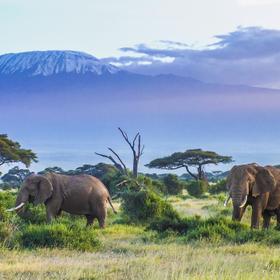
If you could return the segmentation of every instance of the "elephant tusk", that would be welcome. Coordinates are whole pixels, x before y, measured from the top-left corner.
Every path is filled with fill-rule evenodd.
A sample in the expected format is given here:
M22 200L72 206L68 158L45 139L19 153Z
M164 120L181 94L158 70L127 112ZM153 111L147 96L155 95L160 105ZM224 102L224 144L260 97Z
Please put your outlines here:
M229 194L227 198L224 202L224 207L226 207L230 199L230 195Z
M244 200L240 206L238 207L243 208L247 202L247 199L248 195L246 195Z
M20 203L18 206L5 210L8 212L14 211L19 209L23 207L25 203L24 202Z

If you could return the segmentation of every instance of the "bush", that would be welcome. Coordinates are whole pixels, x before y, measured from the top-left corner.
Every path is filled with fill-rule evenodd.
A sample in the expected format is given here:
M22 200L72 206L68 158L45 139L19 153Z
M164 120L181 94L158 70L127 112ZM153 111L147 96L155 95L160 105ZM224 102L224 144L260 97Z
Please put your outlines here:
M208 182L207 182L203 180L198 180L200 181L192 181L187 184L187 190L189 194L195 197L199 197L201 196L207 191L208 187Z
M264 230L251 230L248 226L241 223L235 222L223 217L215 217L207 219L202 219L198 217L192 217L190 218L186 218L175 220L164 218L155 220L150 224L149 229L155 230L159 232L161 237L163 233L167 234L173 232L182 236L184 241L199 241L204 240L213 243L226 243L243 244L247 242L255 242L270 245L280 244L280 231L273 229L262 231Z
M163 182L166 187L167 193L172 195L176 195L181 193L184 187L184 183L177 178L179 177L173 174L168 174L168 175L164 177Z
M222 192L226 192L227 191L226 184L226 179L221 179L223 180L220 180L214 184L211 184L209 187L209 193L214 194L218 194Z
M15 205L16 193L11 191L1 191L0 194L0 203L1 207L2 207L6 209L13 207Z
M78 226L74 226L70 227L64 224L55 223L47 225L30 225L23 229L19 236L19 242L21 247L26 248L63 248L74 249L82 251L93 251L97 249L100 245L100 241L96 238L94 230L91 228L86 228Z
M142 222L146 223L156 218L164 218L162 217L173 219L179 219L179 215L173 208L170 203L164 200L157 194L153 191L148 189L142 189L144 190L137 191L127 192L123 194L122 199L122 204L121 206L123 210L124 214L130 221L138 223L138 222Z

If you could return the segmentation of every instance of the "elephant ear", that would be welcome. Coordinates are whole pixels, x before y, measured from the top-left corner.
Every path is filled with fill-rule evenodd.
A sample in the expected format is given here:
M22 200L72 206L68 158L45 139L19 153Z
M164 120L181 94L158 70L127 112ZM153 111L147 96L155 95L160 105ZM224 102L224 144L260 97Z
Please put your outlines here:
M34 204L37 205L41 203L44 203L47 199L51 197L53 191L53 187L51 183L46 177L42 176L35 176L38 178L37 193L35 197Z
M236 166L233 166L228 175L226 179L226 187L229 192L230 190L230 185L231 187L232 178L234 177L235 169L236 171Z
M267 169L262 167L257 169L257 171L258 171L255 178L255 182L252 188L252 195L255 197L259 195L264 193L273 191L274 190L276 186L276 182L274 177L270 171Z

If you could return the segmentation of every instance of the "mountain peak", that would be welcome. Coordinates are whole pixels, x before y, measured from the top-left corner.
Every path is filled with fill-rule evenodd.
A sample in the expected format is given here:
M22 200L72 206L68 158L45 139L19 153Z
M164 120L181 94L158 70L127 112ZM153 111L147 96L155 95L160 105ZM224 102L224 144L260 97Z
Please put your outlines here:
M50 51L35 51L16 53L5 54L0 56L0 75L17 75L36 76L40 75L45 76L49 76L57 74L66 73L85 74L89 73L97 75L101 75L106 73L113 74L120 71L118 68L112 65L103 63L95 57L87 53L68 50L54 50Z

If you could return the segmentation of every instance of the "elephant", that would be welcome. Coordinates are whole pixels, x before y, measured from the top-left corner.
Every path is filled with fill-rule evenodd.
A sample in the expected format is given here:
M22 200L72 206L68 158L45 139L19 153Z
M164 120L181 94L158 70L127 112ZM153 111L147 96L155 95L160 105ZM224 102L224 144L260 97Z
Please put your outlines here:
M240 222L248 204L252 206L251 228L259 228L260 218L263 217L263 228L267 229L270 224L271 215L277 215L277 225L280 225L280 169L270 166L263 167L253 163L243 165L235 166L231 169L227 179L227 188L229 191L229 195L225 202L225 206L230 199L232 199L233 206L232 219Z
M48 173L44 175L31 175L25 180L17 196L15 207L8 210L9 211L16 211L21 216L24 211L24 207L27 202L31 202L35 205L44 203L46 208L46 214L48 224L54 218L58 216L63 211L73 214L80 215L85 215L87 222L87 226L93 224L94 219L97 218L100 228L104 228L107 211L107 202L110 204L114 212L116 212L112 204L108 190L100 180L90 175L78 175L72 176L53 173Z

